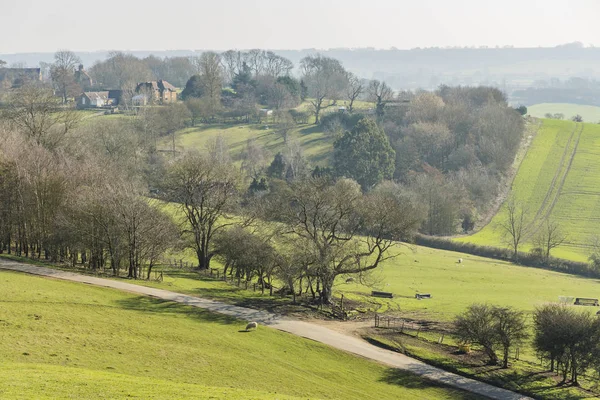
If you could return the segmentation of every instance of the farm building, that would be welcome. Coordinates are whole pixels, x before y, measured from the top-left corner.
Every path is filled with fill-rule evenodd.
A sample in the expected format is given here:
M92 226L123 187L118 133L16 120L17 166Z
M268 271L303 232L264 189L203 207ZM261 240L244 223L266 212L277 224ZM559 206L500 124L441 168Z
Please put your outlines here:
M139 94L144 94L148 96L150 102L167 103L176 101L177 97L176 88L172 85L166 81L163 80L144 82L138 84L135 91Z
M84 90L89 90L93 85L93 80L84 68L82 64L80 64L77 69L74 73L74 78L76 83Z
M108 91L85 92L80 95L76 98L76 102L77 108L81 109L88 108L98 108L113 107L118 105L121 94L121 90L110 90Z

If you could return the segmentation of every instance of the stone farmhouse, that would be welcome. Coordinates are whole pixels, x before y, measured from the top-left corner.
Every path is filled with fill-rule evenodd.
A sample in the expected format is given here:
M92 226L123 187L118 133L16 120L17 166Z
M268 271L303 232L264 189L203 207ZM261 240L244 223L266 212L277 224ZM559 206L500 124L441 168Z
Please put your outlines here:
M177 99L177 93L175 87L166 81L162 80L157 81L143 82L138 84L136 88L136 92L139 95L144 96L143 103L166 103L175 102ZM140 98L136 99L141 103Z

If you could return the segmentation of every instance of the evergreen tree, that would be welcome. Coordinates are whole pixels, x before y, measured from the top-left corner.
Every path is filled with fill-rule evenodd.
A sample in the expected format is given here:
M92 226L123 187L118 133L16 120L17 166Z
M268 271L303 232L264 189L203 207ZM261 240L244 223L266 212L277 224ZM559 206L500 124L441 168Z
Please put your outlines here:
M352 130L347 132L334 142L334 172L336 176L351 178L357 181L361 186L363 190L368 190L383 180L392 178L395 168L395 152L390 145L387 137L374 121L364 117Z

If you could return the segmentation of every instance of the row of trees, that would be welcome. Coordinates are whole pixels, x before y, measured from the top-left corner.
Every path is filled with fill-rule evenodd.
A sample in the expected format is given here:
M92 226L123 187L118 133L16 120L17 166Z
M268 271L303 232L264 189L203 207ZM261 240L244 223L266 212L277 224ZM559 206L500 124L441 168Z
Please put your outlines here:
M565 305L555 304L547 304L536 309L533 314L533 346L539 356L549 361L549 369L562 375L562 384L569 379L574 386L579 384L578 378L591 368L598 370L600 366L600 319L594 318L590 312L581 312ZM508 369L510 352L523 345L530 335L524 312L508 307L501 307L475 303L455 319L455 328L458 338L464 343L480 345L493 366L499 362L497 351L502 353L502 366Z

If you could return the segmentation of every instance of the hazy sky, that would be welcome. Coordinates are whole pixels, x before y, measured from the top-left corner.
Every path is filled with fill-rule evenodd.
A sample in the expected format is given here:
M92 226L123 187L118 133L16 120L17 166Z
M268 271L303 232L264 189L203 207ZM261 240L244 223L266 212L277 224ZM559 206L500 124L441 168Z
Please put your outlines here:
M441 46L513 45L517 47L551 46L574 41L600 46L600 26L597 21L600 10L599 0L369 0L160 0L100 0L96 1L54 0L0 0L0 53L51 52L63 48L79 51L110 50L240 49L253 48L288 49L348 47L405 48Z

